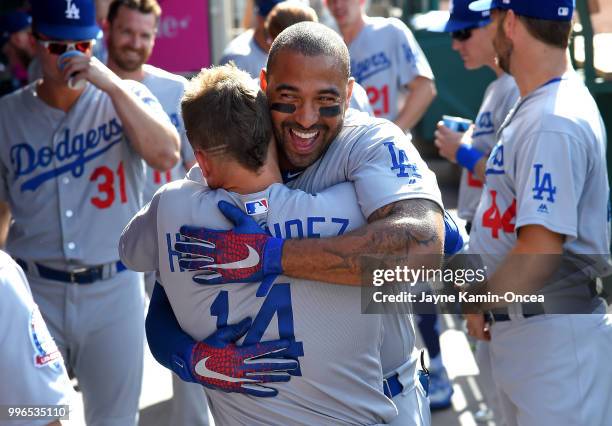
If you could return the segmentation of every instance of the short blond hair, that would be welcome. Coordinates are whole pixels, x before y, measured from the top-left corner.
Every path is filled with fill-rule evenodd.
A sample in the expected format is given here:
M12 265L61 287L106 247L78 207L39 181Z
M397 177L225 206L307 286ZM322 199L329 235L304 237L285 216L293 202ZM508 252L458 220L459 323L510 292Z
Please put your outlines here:
M237 68L234 64L230 64L203 69L189 83L181 102L182 115L187 136L194 150L212 151L228 155L250 170L256 171L264 164L272 134L272 127L266 97L249 74Z

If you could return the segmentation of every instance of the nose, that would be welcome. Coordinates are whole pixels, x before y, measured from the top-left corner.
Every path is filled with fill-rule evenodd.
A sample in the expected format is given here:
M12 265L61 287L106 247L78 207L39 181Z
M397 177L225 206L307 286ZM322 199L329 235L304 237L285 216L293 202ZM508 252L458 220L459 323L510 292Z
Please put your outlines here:
M297 108L295 115L295 121L306 130L317 123L319 118L319 112L317 107L311 102L305 102Z

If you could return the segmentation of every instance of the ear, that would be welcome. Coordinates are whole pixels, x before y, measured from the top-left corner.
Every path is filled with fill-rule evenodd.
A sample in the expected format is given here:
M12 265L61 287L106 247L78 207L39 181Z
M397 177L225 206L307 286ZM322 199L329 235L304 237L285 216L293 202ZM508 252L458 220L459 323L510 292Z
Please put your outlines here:
M520 21L517 16L511 8L506 12L506 16L503 23L503 30L507 37L512 40L514 39L516 33L518 22Z
M266 92L267 86L267 72L266 68L262 68L260 72L259 79L260 83L260 87L263 92Z
M355 84L355 80L352 76L348 79L347 86L347 94L345 104L345 110L349 108L351 98L354 84Z
M208 156L207 156L205 152L199 149L195 149L194 152L196 160L202 171L204 177L206 178L210 175L211 167Z

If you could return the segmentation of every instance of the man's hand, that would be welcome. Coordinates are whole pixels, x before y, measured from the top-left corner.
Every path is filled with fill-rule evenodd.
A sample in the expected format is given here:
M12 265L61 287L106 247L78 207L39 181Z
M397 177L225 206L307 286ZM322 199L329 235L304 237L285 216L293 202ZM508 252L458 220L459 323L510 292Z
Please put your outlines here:
M69 57L64 60L62 72L64 78L67 83L72 77L73 81L73 86L77 82L84 79L88 81L103 91L110 93L122 80L117 76L99 60L93 56L89 57L85 55L75 55Z
M278 394L276 389L261 385L267 383L286 382L290 380L290 371L296 370L299 366L299 361L282 357L289 356L286 352L292 343L286 340L269 341L246 346L238 346L234 343L245 334L251 325L251 318L246 318L237 324L228 326L220 329L204 340L188 348L180 355L174 355L172 368L183 380L198 383L208 388L228 392L244 393L259 397L272 397Z
M457 163L456 155L461 143L465 143L470 144L474 127L473 125L464 133L454 131L445 126L443 122L439 121L437 124L437 129L434 134L435 138L434 144L435 144L439 151L439 155L453 163Z
M194 281L201 284L216 284L236 282L253 282L262 281L266 278L273 278L282 272L281 258L284 240L280 238L274 238L265 233L253 219L238 208L225 201L220 201L218 206L222 213L235 224L235 228L228 231L222 231L190 226L182 226L179 233L187 240L175 243L175 250L181 253L182 257L179 261L180 266L187 270L200 272L193 277Z
M464 314L464 318L466 319L466 326L468 334L469 335L477 339L487 341L491 340L490 332L487 324L482 313L478 314Z

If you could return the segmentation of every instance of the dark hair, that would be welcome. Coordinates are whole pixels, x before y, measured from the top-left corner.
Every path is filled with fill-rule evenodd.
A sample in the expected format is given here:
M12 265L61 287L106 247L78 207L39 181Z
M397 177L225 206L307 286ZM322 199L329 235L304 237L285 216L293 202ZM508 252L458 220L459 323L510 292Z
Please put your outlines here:
M109 23L113 22L117 15L120 7L124 6L129 9L137 11L143 14L154 14L157 24L161 15L161 8L156 0L113 0L109 7L108 12L107 19Z
M287 28L278 35L272 44L269 53L267 64L267 70L269 74L273 68L276 58L281 50L290 50L309 57L320 56L328 56L336 59L340 70L347 79L350 77L350 61L348 48L340 36L334 31L322 24L313 22L301 22Z
M265 163L269 144L272 136L272 127L266 97L249 74L238 69L234 64L230 64L203 69L189 83L181 102L182 115L187 136L193 148L214 153L229 155L249 170L256 171Z
M519 19L523 22L530 35L540 41L557 48L565 49L568 47L570 34L572 29L572 21L558 21L546 20L517 15Z
M316 12L310 7L298 1L285 1L276 5L267 16L265 23L265 28L268 35L273 39L274 39L284 30L290 26L300 22L310 21L311 22L318 22L318 18Z

